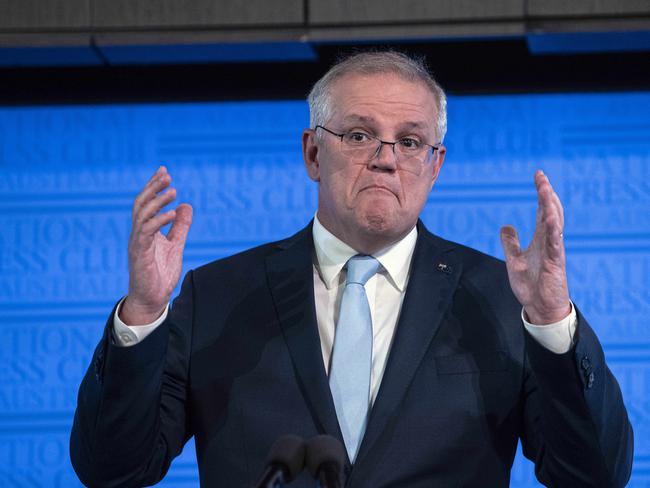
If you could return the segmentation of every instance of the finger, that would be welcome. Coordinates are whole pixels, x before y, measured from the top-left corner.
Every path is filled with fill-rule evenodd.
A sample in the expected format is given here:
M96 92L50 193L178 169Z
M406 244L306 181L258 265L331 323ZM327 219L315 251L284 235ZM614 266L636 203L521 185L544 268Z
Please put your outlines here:
M500 238L506 260L506 261L510 261L520 256L522 252L518 235L516 230L512 225L507 225L500 228Z
M162 166L160 166L153 174L142 189L141 193L149 188L161 178L164 174L168 174L167 171L166 167Z
M168 239L177 243L183 245L187 237L187 235L193 219L193 208L188 204L183 203L178 206L176 210L176 217L172 226L167 236Z
M539 208L538 221L538 230L543 233L543 241L553 249L558 249L561 244L564 221L564 217L563 208L558 195L554 190L547 176L540 170L535 174L535 182L537 187Z
M546 247L556 248L562 237L562 219L556 205L549 195L550 203L543 204L541 212L541 217L536 226L535 233L537 241L538 242Z
M559 197L556 192L553 192L552 199L559 217L560 227L562 231L564 227L564 211L563 206Z
M144 223L141 229L142 234L146 236L151 236L155 234L164 226L173 221L176 215L176 211L173 209L166 212L158 214Z
M148 185L150 183L156 179L160 176L166 173L167 173L167 169L164 165L160 165L157 169L153 174L148 181Z
M167 173L165 168L161 167L147 183L139 195L140 199L141 205L145 203L149 199L154 197L158 193L168 186L171 182L171 176Z
M548 177L540 170L536 176L536 184L543 195L546 196L547 192L549 198L544 202L547 203L552 204L560 217L561 222L563 223L564 214L562 205L558 195Z
M552 222L554 226L559 222L560 228L560 232L563 225L563 210L559 198L555 192L547 176L542 171L538 171L535 176L535 180L538 196L538 207L536 223L537 228L541 231Z
M542 254L548 256L552 259L561 258L563 250L561 217L554 204L551 209L546 212L541 223L535 231L537 235L538 241L544 250Z
M167 170L164 166L160 166L147 182L143 188L143 190L147 189L150 187L165 174L167 174Z
M145 186L140 194L135 198L132 214L134 217L139 212L141 208L154 198L159 193L171 185L171 176L164 170L153 177Z
M170 188L165 192L157 196L148 202L143 206L135 217L135 222L136 226L143 224L153 217L164 207L173 201L176 197L176 188Z
M564 210L561 202L559 197L557 193L553 187L547 176L546 178L550 191L550 202L554 209L559 219L560 229L562 231L564 224Z
M563 243L563 239L562 228L560 224L559 217L555 214L548 217L545 221L545 242L548 249L548 255L552 258L557 258L562 255Z
M544 212L547 208L551 201L551 197L553 190L549 180L547 176L540 170L538 170L535 175L534 179L536 187L538 198L538 204Z

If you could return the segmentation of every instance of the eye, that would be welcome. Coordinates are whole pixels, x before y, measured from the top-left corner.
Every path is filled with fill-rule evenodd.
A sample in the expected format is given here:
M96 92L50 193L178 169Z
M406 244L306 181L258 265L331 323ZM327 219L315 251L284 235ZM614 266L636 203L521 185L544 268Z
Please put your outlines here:
M366 144L371 141L371 137L367 134L362 132L357 131L353 131L345 134L345 141L351 144L359 145L362 144Z
M399 140L398 143L403 149L411 151L418 150L422 145L422 143L416 139L407 137Z

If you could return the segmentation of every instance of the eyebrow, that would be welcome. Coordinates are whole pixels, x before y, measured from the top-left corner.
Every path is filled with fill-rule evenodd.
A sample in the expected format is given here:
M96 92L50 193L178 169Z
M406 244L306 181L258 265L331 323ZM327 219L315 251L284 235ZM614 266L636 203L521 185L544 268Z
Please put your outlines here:
M376 119L370 116L367 116L355 114L351 114L344 117L343 122L358 122L370 124L376 123ZM415 129L420 129L424 130L429 128L425 122L417 121L407 121L400 124L400 128Z
M354 114L350 114L346 116L343 118L344 122L349 122L347 121L354 122L373 123L376 121L373 117Z

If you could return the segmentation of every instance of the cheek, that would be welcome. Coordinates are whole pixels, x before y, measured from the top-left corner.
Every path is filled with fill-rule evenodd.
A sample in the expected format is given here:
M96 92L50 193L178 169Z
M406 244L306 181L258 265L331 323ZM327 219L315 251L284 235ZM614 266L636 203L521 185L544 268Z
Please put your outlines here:
M402 193L400 197L401 205L404 209L411 210L420 210L426 204L430 191L428 180L419 180L409 176L409 177L402 178Z
M407 195L408 199L408 207L412 209L417 209L418 213L424 208L427 202L430 193L429 186L420 186Z
M336 196L343 200L348 201L353 200L358 196L358 192L360 187L359 183L360 177L364 169L364 166L354 165L348 165L346 166L337 168L331 175L332 186L336 188Z
M349 209L353 207L356 193L354 189L353 181L347 173L341 169L336 170L338 171L329 172L325 174L321 174L320 190L332 206L342 208L344 207Z

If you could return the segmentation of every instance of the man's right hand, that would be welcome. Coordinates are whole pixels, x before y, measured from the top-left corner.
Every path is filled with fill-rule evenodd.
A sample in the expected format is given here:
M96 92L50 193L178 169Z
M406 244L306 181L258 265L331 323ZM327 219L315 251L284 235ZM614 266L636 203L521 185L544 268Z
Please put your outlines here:
M183 251L189 229L192 222L192 207L187 204L181 204L175 209L160 213L161 209L176 198L176 190L170 187L171 177L162 165L152 177L135 200L132 213L132 225L128 248L129 276L129 291L119 313L120 319L126 324L132 326L152 323L162 314L180 277L182 266ZM161 233L160 228L173 221L171 229L166 236Z

